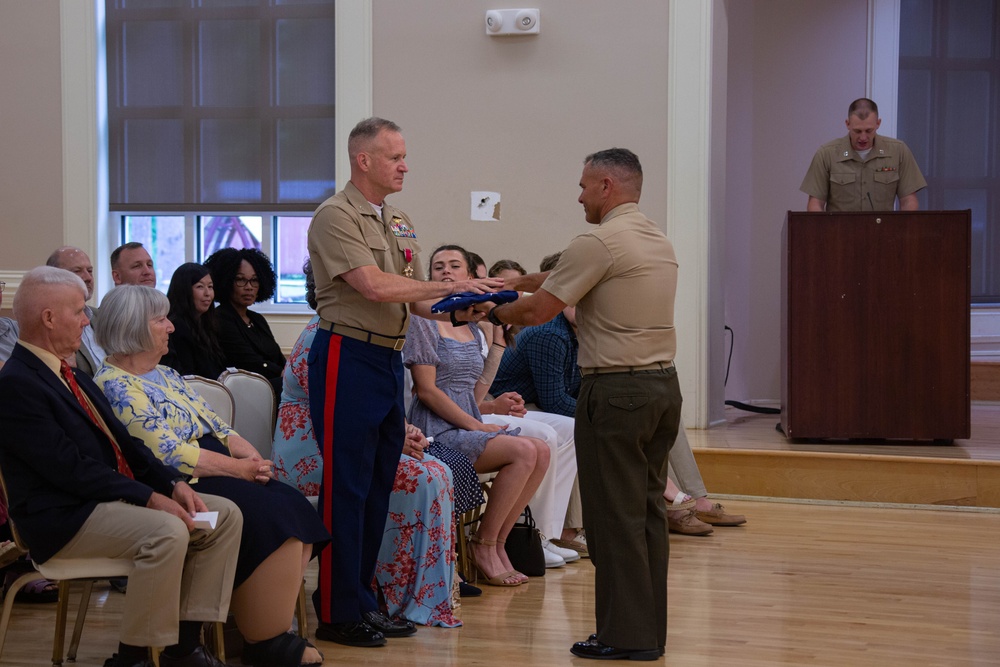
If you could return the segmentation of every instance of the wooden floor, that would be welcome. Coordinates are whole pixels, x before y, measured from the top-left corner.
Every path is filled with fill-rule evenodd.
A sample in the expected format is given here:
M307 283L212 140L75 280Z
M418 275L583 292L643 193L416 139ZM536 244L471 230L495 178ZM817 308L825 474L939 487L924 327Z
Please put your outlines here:
M718 529L708 538L671 536L667 657L658 663L679 667L852 666L1000 666L1000 502L987 506L1000 491L1000 464L1000 403L982 403L973 406L973 438L946 446L911 443L791 443L775 430L776 415L754 415L729 408L727 424L705 431L687 431L710 492L723 495L727 510L748 515L747 526ZM582 560L515 589L487 588L484 597L465 600L458 614L466 626L459 629L424 628L413 638L393 640L383 649L354 649L318 642L328 665L378 664L427 667L589 664L568 654L569 645L593 632L593 567ZM49 665L55 605L17 605L0 665L28 667ZM77 662L80 667L100 667L115 648L123 598L105 587L96 592ZM315 573L311 571L307 589L315 587Z
M979 510L919 510L727 500L727 508L749 515L746 527L721 529L708 538L671 536L668 641L665 664L680 667L848 666L852 667L1000 665L1000 512ZM459 629L422 628L416 637L393 640L383 649L354 649L318 642L328 665L386 664L395 666L536 665L588 664L567 653L572 641L583 639L593 630L593 568L587 560L554 570L518 589L488 589L481 598L465 600L459 613L466 626ZM48 665L54 606L17 605L1 664L22 667ZM102 588L89 615L77 666L99 667L115 646L123 596Z

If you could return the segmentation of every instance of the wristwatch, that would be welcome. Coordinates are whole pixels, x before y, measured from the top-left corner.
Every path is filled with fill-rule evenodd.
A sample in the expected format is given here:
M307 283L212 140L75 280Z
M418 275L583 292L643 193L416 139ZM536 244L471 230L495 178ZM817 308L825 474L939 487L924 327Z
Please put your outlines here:
M489 310L487 314L487 318L489 322L497 326L503 326L504 324L497 316L495 312L499 306L495 306Z

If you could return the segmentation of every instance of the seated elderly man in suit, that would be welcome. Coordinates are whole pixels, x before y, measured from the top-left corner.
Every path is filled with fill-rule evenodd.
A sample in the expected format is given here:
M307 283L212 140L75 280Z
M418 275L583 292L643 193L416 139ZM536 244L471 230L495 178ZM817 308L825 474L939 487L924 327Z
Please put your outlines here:
M167 646L159 663L165 667L219 667L223 664L206 652L199 637L202 622L225 620L230 600L242 525L242 514L230 501L212 496L199 496L174 469L161 464L143 444L134 440L116 418L103 394L83 372L74 372L66 362L81 345L81 332L88 323L84 308L87 291L82 279L66 270L45 266L27 272L15 296L12 309L20 325L20 338L0 375L0 466L7 484L10 515L38 564L50 559L119 558L133 563L125 599L118 653L105 664L110 667L149 667L148 646ZM194 511L219 511L215 530L196 529L192 520Z

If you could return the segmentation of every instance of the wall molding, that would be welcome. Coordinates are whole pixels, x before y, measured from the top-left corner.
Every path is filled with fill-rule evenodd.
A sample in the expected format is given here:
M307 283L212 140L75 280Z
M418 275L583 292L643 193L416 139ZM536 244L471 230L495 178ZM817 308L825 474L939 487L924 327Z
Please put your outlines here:
M690 428L708 428L711 414L710 346L718 341L710 326L710 233L712 197L712 72L714 3L671 0L669 12L667 86L667 208L666 233L673 243L678 257L696 258L683 263L684 279L679 283L675 304L675 326L685 334L679 336L677 358L683 360L683 368L679 376L684 402L684 421Z
M868 39L868 53L866 94L878 104L882 122L878 133L891 137L897 137L898 81L900 10L900 0L869 0Z

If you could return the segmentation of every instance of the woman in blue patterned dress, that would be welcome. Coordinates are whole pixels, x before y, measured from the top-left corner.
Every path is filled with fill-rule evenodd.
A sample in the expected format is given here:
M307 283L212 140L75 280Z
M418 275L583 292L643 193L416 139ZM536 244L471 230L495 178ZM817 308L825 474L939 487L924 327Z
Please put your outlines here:
M322 655L305 640L288 632L308 560L331 540L317 513L300 493L272 479L271 461L263 460L253 446L224 423L204 400L171 368L157 364L168 348L168 338L174 327L167 317L169 302L166 296L151 287L124 285L111 290L102 301L102 315L95 334L108 355L94 378L131 434L145 443L163 462L186 474L197 491L222 496L234 501L243 513L244 523L231 607L245 642L243 662L260 667L297 667L301 664L322 664Z
M409 421L435 440L430 452L435 453L440 446L460 452L471 461L478 473L495 472L487 507L476 535L472 536L472 555L487 584L497 586L516 586L528 580L512 566L504 548L506 537L543 479L549 463L550 449L542 440L518 435L519 430L482 422L478 405L489 386L478 382L484 367L485 336L478 325L459 326L412 316L403 351L403 361L412 373L415 397L410 409ZM430 278L438 282L470 279L472 263L466 251L459 246L442 246L431 255Z

